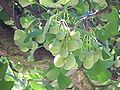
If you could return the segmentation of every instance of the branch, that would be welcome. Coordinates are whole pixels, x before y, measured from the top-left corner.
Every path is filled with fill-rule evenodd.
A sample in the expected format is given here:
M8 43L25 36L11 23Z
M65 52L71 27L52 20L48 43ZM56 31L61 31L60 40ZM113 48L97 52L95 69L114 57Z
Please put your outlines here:
M91 10L95 12L93 12L88 14L88 15L81 17L80 21L81 20L83 20L84 25L85 29L85 30L89 31L90 29L89 25L88 24L88 19L92 19L90 18L96 17L96 18L102 26L104 25L103 21L102 23L99 17L97 16L105 15L103 14L108 13L112 11L111 6L120 6L120 2L108 0L105 0L107 4L108 5L104 8L98 11L93 10L95 9L91 7L93 6L92 5L90 1L91 0L85 0L87 1L89 6L89 10Z
M12 58L8 57L8 58L10 62L14 62L14 63L23 65L29 68L35 68L48 69L49 64L48 66L49 63L48 60L43 60L43 62L39 61L34 61L30 62L26 60L20 59L16 57L13 56Z
M83 20L85 30L89 31L90 29L88 22L89 22L89 19L103 15L109 12L111 12L112 9L108 6L104 8L98 11L99 10L93 11L95 12L91 12L88 14L84 15L80 17L80 20L75 23L75 27L77 27L77 26L81 20L82 22ZM102 23L102 25L103 25L103 24Z
M81 16L80 20L82 20L83 21L85 30L89 31L90 29L88 22L90 22L88 20L92 18L96 17L96 18L102 26L103 25L104 25L101 21L99 17L97 17L103 15L112 11L111 6L110 8L109 0L106 0L107 4L108 5L104 8L100 10L94 10L96 9L92 8L92 5L90 1L88 0L87 1L89 6L89 10L90 9L93 11L89 11L89 13L85 15Z

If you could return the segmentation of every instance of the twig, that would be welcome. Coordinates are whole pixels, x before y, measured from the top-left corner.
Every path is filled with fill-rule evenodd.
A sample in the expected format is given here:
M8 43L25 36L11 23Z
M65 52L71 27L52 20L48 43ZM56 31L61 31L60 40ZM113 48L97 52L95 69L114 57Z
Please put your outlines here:
M98 16L100 16L107 13L111 12L112 10L110 6L110 4L109 0L106 0L107 4L108 5L104 8L100 10L94 10L94 8L92 8L91 2L88 0L87 1L89 6L89 10L92 9L92 11L88 11L90 12L86 15L84 15L80 18L80 22L82 20L83 21L85 30L89 31L90 29L88 22L89 19L96 17L97 20L101 22L99 23L102 25L104 25L101 21Z
M91 13L90 12L87 16L81 17L80 21L81 20L87 20L92 18L98 16L105 14L109 12L111 12L111 8L108 6L104 8L98 11L97 9L95 12Z

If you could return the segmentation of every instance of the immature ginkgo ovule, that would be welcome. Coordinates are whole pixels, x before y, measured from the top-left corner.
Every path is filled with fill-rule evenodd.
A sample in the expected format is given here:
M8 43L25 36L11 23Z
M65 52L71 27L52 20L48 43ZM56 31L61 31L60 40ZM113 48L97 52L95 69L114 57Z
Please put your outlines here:
M27 47L21 47L23 46L19 47L21 51L26 52L29 50Z
M92 59L85 59L83 63L84 68L88 69L92 68L94 64L94 60Z
M19 72L23 70L23 66L20 64L16 64L14 68L18 71L19 71Z
M56 38L59 40L63 40L65 37L65 32L60 31L60 33L59 31L56 35Z
M58 56L55 56L54 61L54 65L57 67L62 67L63 66L65 62L61 56L60 55L56 55Z
M71 38L77 40L80 38L80 32L78 31L71 31L70 34Z
M93 60L94 58L94 52L92 51L87 53L86 54L86 59Z
M69 51L76 51L74 50L78 49L78 42L76 40L72 39L68 41L68 47Z
M46 37L45 35L39 35L36 37L36 41L39 43L43 43L45 41Z
M34 49L38 48L38 45L36 41L31 42L33 43L32 46L33 50Z
M66 58L68 56L69 52L69 51L63 48L61 48L59 53L58 53L62 58Z
M77 40L78 44L78 49L82 48L83 44L83 41L80 39Z
M59 25L54 25L50 27L49 32L53 34L57 34L59 31Z
M65 63L63 67L65 70L69 70L73 68L72 67L76 64L76 60L73 54L70 54L69 56L65 58Z
M86 54L85 53L81 53L79 56L80 61L84 62L83 61L85 60L86 56Z
M86 52L86 57L84 61L83 60L83 64L84 68L88 69L92 68L92 67L94 64L94 53L92 52L88 52L87 54Z
M118 68L119 66L120 68L120 60L116 60L114 63L114 66Z
M57 40L53 41L52 43L50 43L48 47L51 52L55 54L56 54L60 51L61 45L61 43Z
M72 69L77 69L78 67L78 63L76 62L74 66L73 65Z
M94 58L93 59L95 64L100 58L100 54L98 50L97 49L94 53Z

